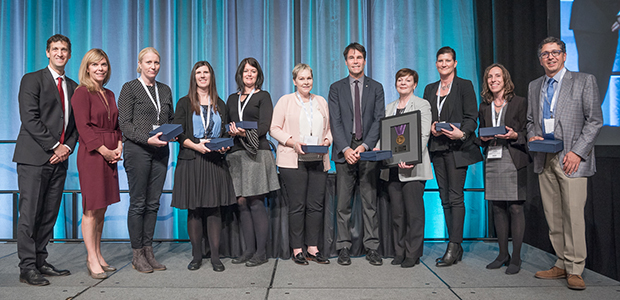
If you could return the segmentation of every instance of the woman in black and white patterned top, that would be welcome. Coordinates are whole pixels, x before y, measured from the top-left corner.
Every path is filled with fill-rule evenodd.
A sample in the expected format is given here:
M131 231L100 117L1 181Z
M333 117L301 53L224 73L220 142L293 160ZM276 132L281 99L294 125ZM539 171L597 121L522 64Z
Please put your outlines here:
M148 47L139 52L137 73L141 73L140 77L124 84L118 98L119 116L119 124L125 144L124 153L124 165L127 174L130 198L130 204L128 214L128 227L133 254L132 265L138 272L149 273L155 270L166 270L165 266L157 262L154 257L152 243L159 206L159 202L166 176L169 154L168 142L159 140L161 133L149 138L149 132L163 124L172 123L174 115L171 90L167 85L154 81L160 69L160 56L156 48Z

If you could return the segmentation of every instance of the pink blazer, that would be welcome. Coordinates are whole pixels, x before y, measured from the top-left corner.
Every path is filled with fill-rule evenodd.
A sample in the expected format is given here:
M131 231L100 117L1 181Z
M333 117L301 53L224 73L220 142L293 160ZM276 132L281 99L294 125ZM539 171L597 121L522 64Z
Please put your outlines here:
M285 145L286 141L291 138L296 141L300 141L299 130L299 117L302 108L296 100L295 94L291 93L283 96L279 99L274 108L270 130L270 135L276 139L279 143L277 149L276 163L279 167L290 168L298 168L298 156L293 148ZM323 117L323 126L324 130L322 135L321 142L327 139L331 145L333 140L329 123L329 114L326 100L320 96L312 94L313 98L318 104L318 109ZM323 155L324 171L328 171L330 168L329 154Z

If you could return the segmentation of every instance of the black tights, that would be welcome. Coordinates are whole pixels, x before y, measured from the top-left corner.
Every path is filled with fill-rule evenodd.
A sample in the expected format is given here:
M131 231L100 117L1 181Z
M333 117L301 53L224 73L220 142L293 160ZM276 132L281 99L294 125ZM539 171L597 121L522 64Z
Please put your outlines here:
M525 220L523 208L524 201L492 201L493 207L494 222L496 231L498 237L499 251L498 259L502 260L508 256L508 241L509 225L511 230L513 242L513 252L511 260L511 264L515 264L520 263L520 253L522 245L525 228ZM510 222L509 219L509 213L510 215Z
M220 262L219 251L221 229L222 230L220 207L214 208L198 208L194 210L188 208L188 233L192 247L193 262L201 261L203 254L203 241L204 229L206 228L211 254L211 263Z
M250 258L253 256L262 259L266 259L266 246L268 235L268 215L264 203L264 195L258 195L260 196L241 197L237 198L239 207L241 228L246 248L243 253L243 256Z

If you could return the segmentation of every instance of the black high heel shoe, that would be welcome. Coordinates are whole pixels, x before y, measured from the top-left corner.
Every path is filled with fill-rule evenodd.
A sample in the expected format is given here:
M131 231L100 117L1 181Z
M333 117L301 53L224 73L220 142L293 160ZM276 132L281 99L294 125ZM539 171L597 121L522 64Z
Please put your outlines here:
M436 263L437 268L438 267L445 267L450 266L457 263L462 260L463 250L459 243L450 242L448 245L446 252L443 257L439 259Z
M510 255L508 255L503 259L497 258L492 262L485 267L488 269L498 269L503 266L508 266L509 263L511 259Z

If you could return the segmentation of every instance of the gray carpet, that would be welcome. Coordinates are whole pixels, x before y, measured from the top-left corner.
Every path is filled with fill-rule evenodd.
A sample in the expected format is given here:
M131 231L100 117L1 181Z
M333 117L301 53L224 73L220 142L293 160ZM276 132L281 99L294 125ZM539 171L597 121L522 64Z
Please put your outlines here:
M550 268L554 262L554 256L535 248L525 245L522 254L523 263L521 272L515 275L504 275L505 268L494 270L485 270L485 265L494 259L498 252L496 243L474 242L463 244L465 251L463 261L449 268L437 268L434 263L435 258L442 255L447 243L425 243L425 254L421 264L411 269L405 269L390 265L391 258L385 258L383 266L372 266L363 257L353 258L351 266L339 266L333 257L330 265L320 265L313 263L307 266L298 266L290 260L270 259L268 264L253 268L231 264L230 258L221 259L227 270L221 273L213 272L209 260L204 258L202 268L196 271L188 271L186 267L191 259L191 245L187 243L162 243L155 245L155 253L160 262L167 266L168 270L146 274L136 272L131 265L131 250L128 243L103 243L102 250L107 262L119 269L104 280L96 280L89 277L85 266L86 254L83 244L56 243L48 247L50 254L48 261L57 267L72 270L71 276L49 278L51 285L43 287L34 287L19 282L18 260L15 243L0 243L0 299L287 299L520 299L620 299L620 282L613 280L589 270L582 274L588 288L584 291L572 291L567 288L565 280L540 280L533 277L536 271Z

